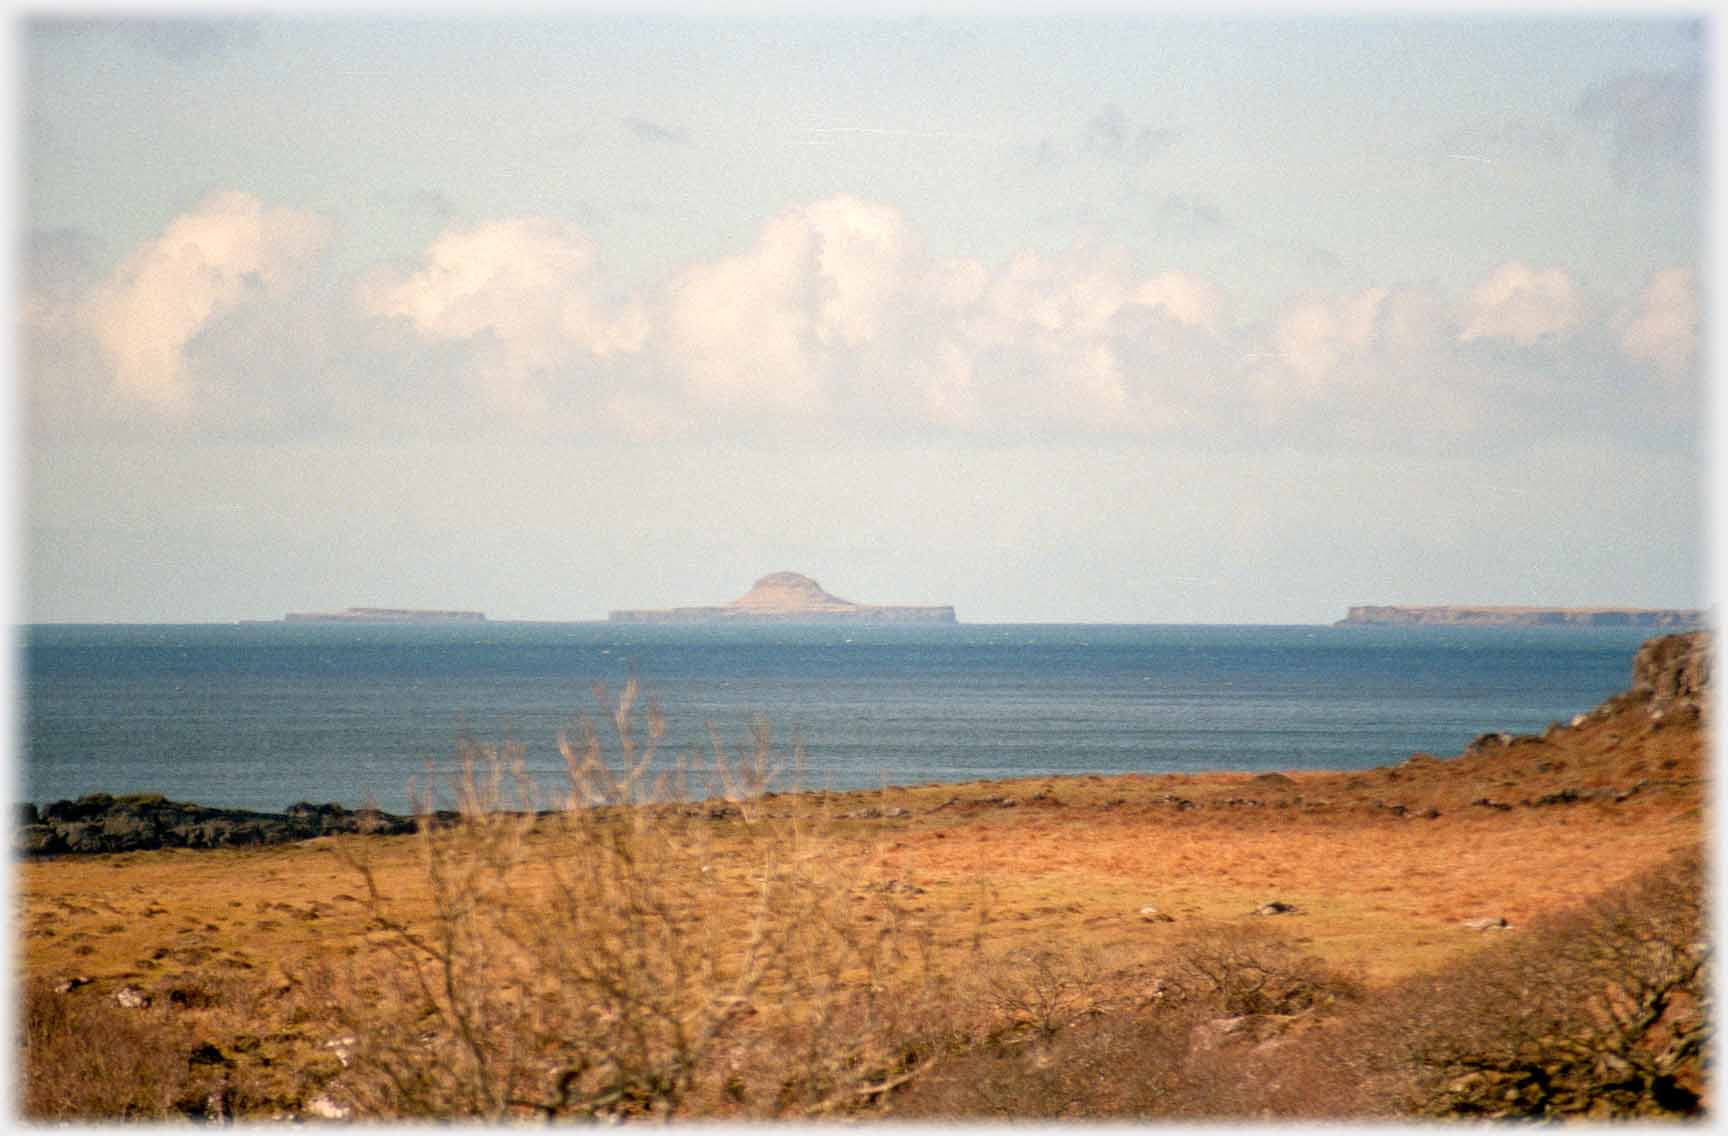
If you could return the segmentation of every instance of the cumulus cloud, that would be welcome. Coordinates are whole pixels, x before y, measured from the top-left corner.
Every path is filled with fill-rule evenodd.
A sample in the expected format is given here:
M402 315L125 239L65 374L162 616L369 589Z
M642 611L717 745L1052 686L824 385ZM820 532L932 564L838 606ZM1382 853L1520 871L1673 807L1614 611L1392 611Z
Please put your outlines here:
M849 328L855 342L877 313L841 302L838 275L848 271L857 257L824 258L829 235L856 251L868 244L863 234L885 235L885 226L869 217L869 208L846 198L778 217L765 226L753 247L740 255L691 267L674 279L667 293L667 334L697 397L721 405L752 404L814 409L826 401L815 357L819 347L819 323L832 341ZM883 258L863 261L867 279L881 277ZM846 240L843 231L852 224L861 228L860 239Z
M1046 428L1133 430L1168 416L1176 359L1206 343L1218 348L1228 317L1228 300L1217 284L1186 272L1136 275L1121 250L1085 249L1057 256L1026 251L994 266L970 258L933 258L902 214L888 206L838 196L788 211L766 223L752 246L740 255L688 268L667 288L659 348L666 367L683 375L692 397L710 406L739 412L754 408L821 421L919 429L1002 430L1012 433Z
M1618 341L1630 357L1652 363L1664 377L1677 378L1690 373L1697 351L1701 309L1692 272L1683 268L1671 268L1656 274L1632 307L1621 315Z
M1168 272L1141 282L1132 292L1131 301L1135 304L1161 310L1177 322L1192 327L1201 328L1221 337L1227 330L1228 300L1224 290L1214 282L1187 272Z
M300 287L327 231L321 219L221 193L175 221L109 273L95 267L97 250L75 234L37 234L30 243L23 311L33 416L95 422L117 389L164 406L194 403L200 415L166 415L186 428L261 432L341 428L379 433L451 430L570 431L648 440L695 436L1049 439L1103 436L1245 445L1489 441L1569 430L1631 430L1621 409L1642 384L1667 417L1643 415L1646 434L1681 425L1688 386L1675 380L1697 365L1700 307L1693 273L1678 267L1656 275L1636 298L1589 297L1564 268L1506 262L1460 294L1428 286L1371 284L1296 297L1245 323L1220 282L1187 270L1137 265L1122 246L1020 251L997 260L932 255L917 227L893 205L842 195L795 206L767 219L735 253L681 267L650 289L624 295L607 279L594 242L572 223L538 216L447 227L408 263L371 269L357 286Z
M934 257L909 219L890 205L839 195L789 209L766 221L735 254L685 266L651 294L606 305L591 246L576 231L542 222L448 233L427 252L425 270L372 294L373 312L393 314L420 339L447 343L483 340L514 361L515 373L557 376L586 359L582 391L591 424L645 438L746 429L757 437L811 433L1032 437L1077 436L1279 438L1290 443L1517 437L1522 432L1615 426L1606 408L1625 397L1628 374L1603 361L1603 347L1629 367L1629 356L1671 365L1686 357L1684 281L1665 276L1611 329L1612 312L1584 295L1565 268L1504 263L1461 296L1424 286L1371 286L1291 299L1263 320L1241 325L1221 284L1189 271L1142 272L1121 247L1087 245L1056 253L1026 250L997 261ZM1559 396L1570 408L1564 421L1552 415Z
M140 246L82 305L81 316L112 362L117 385L129 394L165 407L183 402L189 393L184 354L189 343L215 320L231 311L279 297L303 281L307 269L328 238L330 227L324 219L311 213L267 206L257 198L241 192L217 192L171 222L161 236Z
M612 303L604 296L594 244L574 226L547 218L516 218L445 230L429 245L418 269L406 274L384 272L360 286L360 304L370 316L403 318L424 338L435 341L465 341L483 348L482 375L500 401L531 411L545 406L537 383L575 360L599 360L640 350L649 329L639 302Z
M1320 382L1332 376L1346 358L1369 347L1374 340L1376 317L1388 294L1385 288L1373 288L1354 295L1332 298L1302 300L1287 308L1278 322L1273 340L1277 355L1297 377L1310 382Z
M1521 262L1509 262L1498 268L1470 292L1461 340L1503 339L1522 345L1531 345L1547 337L1557 336L1571 329L1579 319L1583 305L1577 288L1566 270L1556 267L1538 270Z

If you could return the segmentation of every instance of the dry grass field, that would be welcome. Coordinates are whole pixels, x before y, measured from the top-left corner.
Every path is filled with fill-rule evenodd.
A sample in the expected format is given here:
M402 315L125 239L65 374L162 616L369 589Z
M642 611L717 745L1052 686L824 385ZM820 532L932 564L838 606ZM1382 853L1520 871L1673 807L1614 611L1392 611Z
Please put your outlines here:
M1086 1022L1140 1020L1203 942L1246 944L1288 961L1262 970L1358 1002L1460 966L1552 919L1611 896L1704 841L1708 745L1697 713L1653 717L1644 704L1614 704L1570 728L1358 772L1085 777L904 787L849 794L769 794L723 807L708 803L579 824L513 822L463 846L464 836L330 837L270 848L72 856L17 865L15 928L26 1040L20 1106L33 1117L528 1115L534 1114L751 1116L1160 1115L1157 1104L1103 1083L1063 1081L1042 1101L955 1095L938 1075L991 1051L1023 1093L1056 1063L1071 1081L1092 1062L1149 1061L1175 1035L1192 1061L1198 1021L1242 1019L1222 1003L1162 1033L1100 1032ZM1286 998L1267 1018L1304 1031L1330 995ZM1053 1048L1052 1035L1091 1029L1096 1052ZM572 1057L569 1036L621 1038L640 1035ZM1225 1098L1166 1115L1237 1115ZM414 1079L441 1073L467 1081L461 1093Z

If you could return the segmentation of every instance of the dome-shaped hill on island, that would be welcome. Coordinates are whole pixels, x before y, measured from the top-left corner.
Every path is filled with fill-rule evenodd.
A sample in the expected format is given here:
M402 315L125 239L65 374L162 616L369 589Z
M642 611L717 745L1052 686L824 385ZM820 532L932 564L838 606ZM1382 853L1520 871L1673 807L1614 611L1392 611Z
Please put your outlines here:
M747 593L726 604L655 609L614 610L608 614L612 623L844 622L953 624L957 621L952 605L887 605L859 604L830 594L814 578L786 570L759 578Z

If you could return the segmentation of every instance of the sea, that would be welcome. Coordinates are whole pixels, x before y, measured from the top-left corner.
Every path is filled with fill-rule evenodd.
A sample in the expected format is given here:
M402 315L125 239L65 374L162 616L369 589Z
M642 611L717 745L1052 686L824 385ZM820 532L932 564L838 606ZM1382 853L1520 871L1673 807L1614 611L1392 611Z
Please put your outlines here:
M469 624L34 625L18 628L17 799L42 804L92 793L160 793L171 799L276 813L301 800L409 812L416 792L444 793L466 745L519 745L528 776L551 797L567 790L556 738L586 715L610 741L612 708L630 679L665 717L656 769L686 768L689 792L705 794L715 739L733 754L766 729L780 788L841 790L1053 775L1366 768L1401 761L1417 751L1452 756L1482 732L1532 733L1589 709L1629 684L1632 655L1650 631L1609 628L971 624L944 626L787 625L705 626L493 622Z

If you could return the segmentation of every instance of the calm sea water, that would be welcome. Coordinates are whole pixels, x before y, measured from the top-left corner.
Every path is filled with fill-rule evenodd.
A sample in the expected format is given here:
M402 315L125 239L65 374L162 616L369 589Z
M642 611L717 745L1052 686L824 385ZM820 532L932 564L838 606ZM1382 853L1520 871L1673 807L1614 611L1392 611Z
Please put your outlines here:
M1076 625L672 627L578 624L439 626L261 624L257 625L44 625L22 629L19 798L39 803L94 792L161 792L174 799L275 811L302 799L407 810L409 779L451 768L459 737L523 742L535 778L555 788L562 768L554 736L578 714L596 712L595 682L617 691L633 673L667 713L669 757L706 743L709 722L731 743L745 739L753 714L766 716L779 743L804 740L804 787L837 789L1048 774L1369 767L1420 751L1451 755L1484 730L1533 731L1587 709L1628 684L1632 654L1648 633L1623 629L1382 628Z

